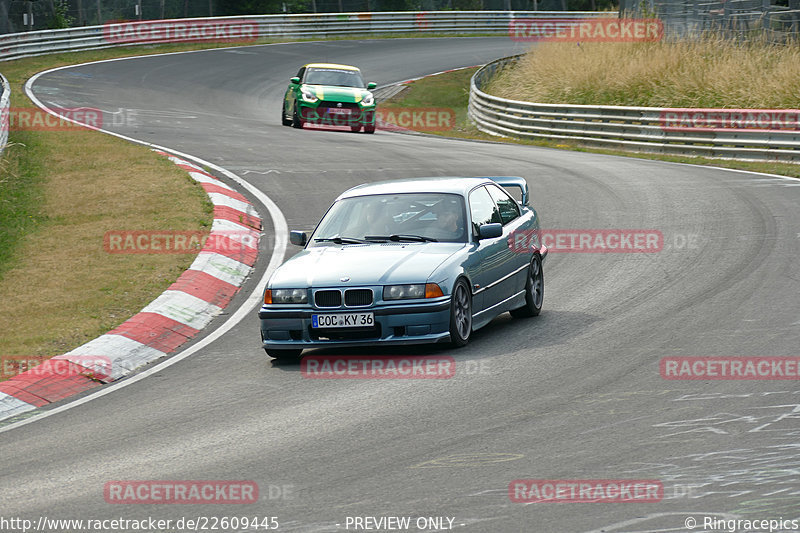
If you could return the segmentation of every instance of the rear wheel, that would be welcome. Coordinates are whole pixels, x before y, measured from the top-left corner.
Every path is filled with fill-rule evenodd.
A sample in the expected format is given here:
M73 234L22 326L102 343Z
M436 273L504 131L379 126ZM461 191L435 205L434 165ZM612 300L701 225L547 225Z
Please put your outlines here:
M459 279L454 288L451 300L450 321L450 335L451 343L456 347L460 347L466 345L469 341L472 330L472 322L471 297L468 285L464 279Z
M293 111L292 119L291 124L293 128L302 129L304 124L304 122L301 118L299 114L297 104L295 103Z
M277 349L265 348L266 354L282 362L299 362L302 349Z
M513 317L530 317L539 315L543 306L544 290L544 283L541 259L539 255L534 255L528 270L528 277L526 282L525 295L526 304L519 308L509 311Z

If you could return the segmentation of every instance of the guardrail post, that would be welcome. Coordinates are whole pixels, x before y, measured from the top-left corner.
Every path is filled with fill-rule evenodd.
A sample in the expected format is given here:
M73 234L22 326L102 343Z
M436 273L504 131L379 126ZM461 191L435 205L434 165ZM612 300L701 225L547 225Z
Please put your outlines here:
M3 152L8 142L8 139L10 127L10 86L6 78L0 73L0 102L0 154Z

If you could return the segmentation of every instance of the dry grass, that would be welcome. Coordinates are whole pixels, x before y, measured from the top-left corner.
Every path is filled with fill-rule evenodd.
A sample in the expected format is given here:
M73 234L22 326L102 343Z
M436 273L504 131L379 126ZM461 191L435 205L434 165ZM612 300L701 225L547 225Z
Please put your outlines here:
M517 68L507 68L491 82L488 93L518 100L551 103L669 107L751 108L800 108L800 44L774 45L757 41L744 44L719 39L710 38L696 42L617 43L539 43L519 61Z
M459 94L469 83L469 79L477 69L473 68L424 78L411 83L409 88L388 101L378 105L405 106L418 106L447 107L448 101L459 118L454 129L441 132L426 132L427 134L476 140L500 142L499 138L479 131L466 117L467 99ZM796 177L800 177L800 165L788 163L752 162L703 158L699 157L662 155L583 147L573 142L503 138L502 142L614 155L683 163L707 165Z
M32 183L37 184L31 211L37 220L27 228L19 241L9 250L12 255L0 280L0 355L56 355L72 349L118 325L137 312L173 282L192 262L194 255L112 255L103 250L103 236L106 231L142 229L165 230L200 230L210 228L212 207L205 193L185 172L148 149L107 135L86 130L70 130L58 132L12 132L11 140L16 142L4 156L11 162L0 179L13 180L15 170L25 169ZM35 72L61 62L58 58L35 58L2 64L2 70L12 84L12 106L27 107L33 104L23 95L21 84Z

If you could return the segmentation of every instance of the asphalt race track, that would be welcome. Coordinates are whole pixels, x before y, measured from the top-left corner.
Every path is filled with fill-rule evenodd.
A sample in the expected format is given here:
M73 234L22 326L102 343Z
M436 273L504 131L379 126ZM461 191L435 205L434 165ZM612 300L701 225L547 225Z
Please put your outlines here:
M656 253L552 253L545 262L545 310L539 318L516 320L505 314L477 333L467 348L392 349L385 353L453 355L457 374L446 380L304 380L297 365L274 365L261 349L256 312L204 349L150 377L69 410L2 433L0 437L0 515L28 518L125 519L241 516L278 518L281 532L355 531L353 517L411 517L411 531L436 531L434 526L414 523L420 517L451 517L453 529L478 532L703 531L704 518L800 519L800 387L795 380L664 380L658 362L668 356L800 356L800 181L732 171L534 147L462 141L378 131L374 136L329 130L297 130L280 126L278 114L285 85L301 64L317 60L358 64L368 80L382 85L451 68L480 64L521 50L521 45L502 38L340 41L250 47L132 59L80 66L43 75L32 88L48 106L100 108L124 118L104 127L124 135L198 156L238 174L276 201L292 229L312 229L336 194L365 181L414 176L459 175L520 175L526 177L544 228L611 228L659 230L664 236L664 249ZM250 505L127 505L106 503L103 485L114 480L253 480L260 486L260 501ZM509 497L509 484L516 479L569 480L660 479L664 495L659 503L515 503ZM242 302L266 267L268 253L238 299Z

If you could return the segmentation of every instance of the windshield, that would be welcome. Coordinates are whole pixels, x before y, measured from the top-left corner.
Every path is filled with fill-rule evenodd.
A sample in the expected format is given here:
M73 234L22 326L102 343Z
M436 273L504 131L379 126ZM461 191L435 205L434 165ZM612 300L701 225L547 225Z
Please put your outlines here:
M361 242L466 242L464 200L460 195L443 193L409 193L407 194L375 195L346 198L335 203L328 211L310 239L310 247L334 244L355 244Z
M360 88L364 88L365 84L358 70L351 70L327 68L309 68L306 73L303 83L307 84L320 85L338 86Z

